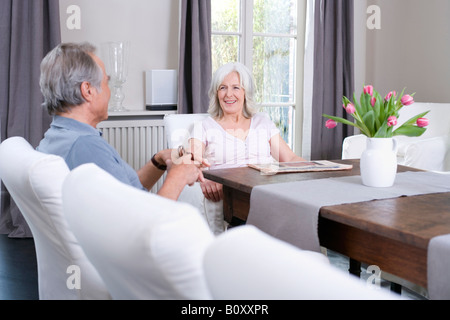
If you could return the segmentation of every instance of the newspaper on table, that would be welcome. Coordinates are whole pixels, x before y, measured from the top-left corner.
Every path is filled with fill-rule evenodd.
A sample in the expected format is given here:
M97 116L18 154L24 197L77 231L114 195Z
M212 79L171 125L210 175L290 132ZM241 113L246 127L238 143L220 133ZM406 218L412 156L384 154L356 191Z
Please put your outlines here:
M351 170L354 166L350 164L343 164L329 161L325 160L319 160L317 161L308 161L286 162L277 162L266 164L248 164L249 167L260 171L264 174L291 173L302 172L324 171L347 170Z

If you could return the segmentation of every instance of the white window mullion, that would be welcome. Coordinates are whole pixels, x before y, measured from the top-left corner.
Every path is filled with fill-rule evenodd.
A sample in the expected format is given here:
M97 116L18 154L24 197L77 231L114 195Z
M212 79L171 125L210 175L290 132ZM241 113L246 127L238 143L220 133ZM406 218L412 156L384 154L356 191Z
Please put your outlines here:
M214 35L229 36L237 36L242 37L242 33L233 32L219 31L215 31L210 34Z
M302 100L302 116L301 120L302 126L302 131L298 130L296 137L300 140L297 145L301 150L302 156L306 159L310 159L311 155L312 121L312 98L313 88L312 88L314 72L313 73L314 59L314 16L315 0L308 0L301 9L303 10L302 14L304 17L303 31L304 37L303 74L301 74L303 83L301 90L303 95Z
M256 37L258 36L263 37L271 37L286 38L290 38L295 39L298 37L295 35L284 34L274 33L253 33L253 36Z
M295 108L295 104L287 102L270 103L266 102L263 102L259 104L262 107L291 107Z

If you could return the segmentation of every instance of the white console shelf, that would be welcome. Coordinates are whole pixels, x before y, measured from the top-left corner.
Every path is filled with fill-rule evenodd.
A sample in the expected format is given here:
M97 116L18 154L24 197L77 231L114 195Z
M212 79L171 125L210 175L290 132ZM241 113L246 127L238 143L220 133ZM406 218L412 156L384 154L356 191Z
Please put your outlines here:
M153 116L163 116L167 114L176 114L177 110L157 111L148 111L145 110L141 111L135 111L115 112L110 112L108 113L109 117L125 117L130 116L128 117Z

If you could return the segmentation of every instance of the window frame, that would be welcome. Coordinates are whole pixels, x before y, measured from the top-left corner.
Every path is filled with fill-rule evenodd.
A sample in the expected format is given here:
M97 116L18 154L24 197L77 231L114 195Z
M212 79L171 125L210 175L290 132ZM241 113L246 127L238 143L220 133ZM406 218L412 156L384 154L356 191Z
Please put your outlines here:
M265 33L253 32L253 10L254 0L239 0L239 30L236 32L224 32L211 30L212 36L220 35L225 36L238 36L238 51L239 61L245 65L251 70L253 70L253 41L254 37L273 37L295 39L296 43L294 78L295 83L294 86L293 100L289 102L271 103L259 102L259 106L271 108L278 107L291 107L292 111L291 136L292 140L290 144L295 153L300 154L302 150L302 133L303 129L298 124L303 122L303 70L304 48L306 17L306 1L297 1L297 31L295 35L280 34L274 33Z

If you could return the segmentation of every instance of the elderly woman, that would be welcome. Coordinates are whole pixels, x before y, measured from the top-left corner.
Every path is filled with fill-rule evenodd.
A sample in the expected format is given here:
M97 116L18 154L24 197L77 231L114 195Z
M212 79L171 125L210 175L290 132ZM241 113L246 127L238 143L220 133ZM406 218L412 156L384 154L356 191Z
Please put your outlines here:
M305 160L295 154L281 137L279 131L267 115L255 111L254 105L255 85L250 71L242 64L237 62L223 65L214 74L209 92L210 101L209 110L210 117L203 121L201 127L196 127L192 133L190 142L192 151L196 160L201 160L206 158L211 165L211 169L220 169L246 166L251 163L269 163L275 160L279 162L302 161ZM206 179L201 185L202 191L207 201L207 211L211 211L212 202L216 203L215 211L221 212L221 217L214 216L215 223L221 230L220 221L223 225L223 214L221 205L223 197L222 185Z

